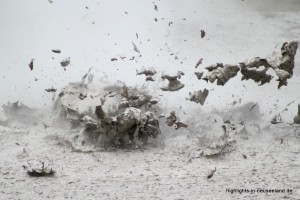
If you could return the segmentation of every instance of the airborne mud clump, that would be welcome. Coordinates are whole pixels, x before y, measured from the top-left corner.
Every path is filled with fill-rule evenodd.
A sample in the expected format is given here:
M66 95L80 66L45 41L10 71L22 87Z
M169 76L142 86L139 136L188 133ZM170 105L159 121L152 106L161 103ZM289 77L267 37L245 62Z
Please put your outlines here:
M176 130L177 130L182 127L185 128L189 127L188 126L187 124L180 121L179 120L175 114L175 111L171 111L168 117L166 117L166 122L165 122L169 127L174 126Z
M277 81L279 81L278 86L279 90L283 85L287 87L287 79L291 78L293 74L294 64L294 60L297 50L298 46L298 42L292 41L290 42L286 42L282 45L281 49L281 53L274 53L265 59L261 58L255 58L242 63L241 64L241 72L243 75L242 80L252 79L256 82L260 82L261 86L266 83L269 83L273 76L266 74L269 69L273 69L278 77ZM252 68L258 68L262 66L266 68L261 71L258 71Z
M202 79L208 81L212 83L216 81L214 80L217 80L217 85L223 85L232 78L236 76L239 70L239 67L234 65L225 65L225 66L221 63L217 63L217 64L209 66L205 68L206 70L207 68L208 72Z
M255 81L256 83L260 83L260 85L264 85L265 83L269 83L273 77L270 75L266 73L269 68L267 67L264 69L260 71L253 69L248 69L254 67L258 68L262 65L255 65L253 66L254 63L257 63L266 62L266 60L262 60L258 58L256 58L252 63L251 61L248 65L244 63L242 63L240 64L241 68L242 78L241 80L247 80L251 79ZM248 66L250 65L251 67Z
M70 63L70 58L67 58L65 59L60 62L62 68L63 67L65 70L66 68Z
M199 104L203 105L209 93L210 92L206 89L202 90L204 91L198 90L200 91L196 91L193 93L190 92L189 94L189 98L186 98L187 100L192 101L196 103L201 103Z
M164 75L160 77L164 80L165 80L165 79L169 81L168 85L164 87L161 88L161 90L166 91L176 91L182 89L184 87L184 83L183 85L178 79L180 79L183 74L184 76L184 73L180 71L178 71L176 75L171 75L173 76L168 75Z
M33 62L34 64L34 59L31 59L30 63L28 65L31 71L32 71L34 66Z
M232 78L236 76L239 71L241 72L242 76L241 80L247 80L251 79L260 84L263 85L270 82L273 78L270 74L266 74L269 69L274 70L278 78L277 81L279 81L278 88L279 90L283 85L287 87L287 79L291 78L293 74L294 64L294 60L297 50L298 46L298 42L293 41L289 42L285 42L281 48L281 53L274 53L266 58L260 58L258 57L250 59L240 63L240 66L234 65L224 65L221 63L214 64L207 67L208 73L207 72L203 78L203 72L194 72L198 79L202 79L208 82L213 83L217 80L217 85L223 86ZM264 69L260 70L257 69L264 66Z
M158 72L153 68L147 69L143 68L137 71L137 75L142 75L143 73L146 77L146 81L154 81L153 76Z

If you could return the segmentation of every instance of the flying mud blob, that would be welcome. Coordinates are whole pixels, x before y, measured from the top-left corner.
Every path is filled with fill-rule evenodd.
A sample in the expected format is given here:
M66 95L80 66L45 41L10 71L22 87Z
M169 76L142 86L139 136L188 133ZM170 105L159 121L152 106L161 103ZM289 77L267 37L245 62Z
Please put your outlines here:
M294 60L297 50L298 46L298 42L290 41L292 42L285 42L281 48L281 54L277 53L273 53L271 56L267 57L268 63L270 63L270 64L272 68L275 72L278 77L277 81L279 81L278 88L278 89L283 85L287 86L287 79L291 78L293 74L294 64Z
M278 124L283 122L281 117L280 112L279 114L274 116L271 121L271 124Z
M192 101L198 104L199 102L202 106L203 105L209 93L210 92L206 89L204 89L203 92L201 90L197 91L196 91L192 94L193 93L189 92L189 98L186 98L186 100Z
M294 117L294 124L300 124L300 104L298 104L298 112L297 116Z
M31 59L31 61L28 65L31 71L33 70L33 63L34 59Z
M265 72L269 71L268 70L270 66L267 62L266 59L262 59L257 57L250 60L248 60L242 63L240 63L242 77L241 80L247 80L251 79L255 81L257 83L261 83L258 85L264 85L265 83L269 83L273 77ZM266 68L262 70L250 69L253 68L260 68L258 67L263 66Z
M53 54L54 53L59 53L57 54L61 53L61 50L59 49L52 49Z
M56 92L58 90L56 89L52 87L52 88L45 89L46 92Z
M279 81L278 88L279 89L280 89L282 85L287 86L287 79L291 78L292 76L291 74L284 70L283 70L276 68L275 67L275 72L278 77L279 78L275 81Z
M67 58L65 59L60 62L62 68L63 67L65 71L66 69L66 68L70 63L70 58Z
M205 72L195 72L195 74L198 80L200 80L202 77L204 73Z
M172 76L168 75L164 75L160 77L164 80L167 79L169 82L170 83L166 86L161 88L161 90L166 91L176 91L182 89L185 85L181 83L178 79L180 79L183 74L184 76L184 73L180 71L179 72L178 70L177 75Z
M266 83L269 83L273 76L266 74L266 73L269 68L273 69L278 77L277 81L279 81L278 90L283 85L287 86L287 79L291 78L293 74L294 64L294 60L297 50L298 46L297 42L291 41L293 42L285 42L281 48L281 53L274 53L265 59L259 58L257 57L242 63L240 63L242 76L243 74L242 80L246 80L251 79L258 83L260 82L260 86ZM251 68L258 68L262 66L266 68L260 71L255 70L251 70Z
M202 65L203 58L200 58L198 62L196 63L195 68L197 68L201 63Z
M142 75L143 73L146 77L146 81L154 81L153 77L157 72L154 68L146 69L143 68L137 71L137 75Z
M166 118L166 122L165 122L169 127L175 125L175 129L177 130L182 127L185 128L189 127L188 126L188 125L178 120L175 114L175 111L171 111L169 116L167 117Z
M206 34L204 30L201 30L201 38L204 38Z
M232 102L232 106L236 105L236 104L239 102L235 100Z
M134 51L138 53L140 53L140 51L139 50L135 44L135 43L132 42L133 48L134 46Z
M224 85L232 78L236 76L239 70L239 67L235 65L225 65L225 67L222 63L218 63L204 68L208 70L208 72L205 77L201 78L204 80L209 81L212 83L214 83L216 79L217 81L217 85Z

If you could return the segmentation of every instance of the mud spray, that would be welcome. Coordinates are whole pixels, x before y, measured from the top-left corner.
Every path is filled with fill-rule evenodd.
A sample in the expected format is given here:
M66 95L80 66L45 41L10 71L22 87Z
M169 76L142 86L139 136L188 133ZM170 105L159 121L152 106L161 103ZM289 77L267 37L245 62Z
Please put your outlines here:
M196 16L216 25L198 33L203 45L200 57L190 50L174 51L176 45L183 47L182 43L171 45L163 40L153 41L150 51L145 47L153 40L146 35L153 27L135 33L128 46L122 46L123 52L114 55L109 48L100 54L106 59L101 69L100 63L97 67L80 67L81 75L78 75L76 56L70 58L67 48L61 49L51 48L52 60L58 63L59 69L66 76L60 83L66 83L64 87L58 84L48 85L39 75L42 57L28 59L27 70L31 79L41 87L48 102L44 104L30 92L30 88L20 92L21 96L16 98L9 86L2 88L13 97L3 97L2 102L8 98L11 102L3 104L0 119L0 174L1 180L0 199L169 199L260 199L264 198L277 199L281 198L296 199L300 196L299 179L300 105L297 57L298 41L276 41L256 38L262 47L255 50L256 55L250 54L247 49L255 49L257 45L242 44L243 49L236 49L232 58L211 56L228 52L220 47L223 43L210 36L213 31L217 36L224 23L222 14L215 19ZM151 13L142 9L149 16L154 16L149 23L168 28L163 38L173 37L170 30L183 31L193 34L193 30L184 24L188 19L165 12L168 7L163 2L153 2ZM238 37L245 37L245 32L250 32L247 25L236 29ZM122 10L122 21L136 11ZM215 11L214 2L205 4L209 13ZM222 35L223 41L235 43L230 35ZM84 59L86 63L97 63L87 53ZM276 46L275 52L269 49L271 55L265 55L265 47ZM55 69L44 78L57 79ZM92 20L90 24L97 26L98 21L85 16L84 20ZM85 5L84 10L93 12L94 7ZM172 59L167 67L163 66L167 57ZM59 2L50 1L46 4L62 6ZM231 0L223 5L237 6ZM288 16L281 25L287 26L289 20ZM116 35L104 32L106 37L114 37ZM161 55L163 59L146 60ZM187 9L186 5L177 2L182 9ZM196 23L196 17L191 17L191 24ZM154 51L158 43L165 44ZM111 45L104 39L102 43L106 46ZM248 3L251 9L256 9L254 4ZM265 21L271 17L264 13ZM108 2L101 6L112 6ZM194 66L177 68L172 66ZM193 59L186 58L192 54ZM195 1L192 5L199 6ZM30 99L34 100L28 105ZM190 42L184 39L184 43ZM12 101L18 99L23 101Z

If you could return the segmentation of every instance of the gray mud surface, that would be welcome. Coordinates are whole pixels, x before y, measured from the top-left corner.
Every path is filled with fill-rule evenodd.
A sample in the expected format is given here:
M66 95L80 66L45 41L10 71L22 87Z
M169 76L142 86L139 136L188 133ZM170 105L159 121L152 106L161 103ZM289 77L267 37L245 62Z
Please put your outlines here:
M185 134L172 138L164 140L164 144L153 147L150 146L143 150L122 150L107 152L75 153L59 145L60 141L54 140L55 136L63 133L52 134L41 130L31 131L18 131L6 129L1 131L1 152L0 156L1 162L0 174L1 194L1 199L146 199L240 199L244 198L249 199L298 199L300 187L299 182L299 170L300 164L299 155L300 151L299 146L300 139L287 139L288 144L280 144L279 140L275 141L276 137L282 136L282 132L274 133L269 132L251 137L247 140L240 140L237 146L238 150L217 159L210 159L198 157L200 145L195 143L193 134ZM55 177L43 178L29 177L23 170L22 166L30 158L37 158L46 156L53 161L56 172ZM232 194L226 193L225 189L241 189L243 188L251 189L264 188L280 188L293 189L293 194L258 194L236 193ZM218 168L213 177L208 181L206 176L214 167ZM23 154L24 147L28 155ZM248 159L242 158L244 153ZM284 126L281 130L285 130Z

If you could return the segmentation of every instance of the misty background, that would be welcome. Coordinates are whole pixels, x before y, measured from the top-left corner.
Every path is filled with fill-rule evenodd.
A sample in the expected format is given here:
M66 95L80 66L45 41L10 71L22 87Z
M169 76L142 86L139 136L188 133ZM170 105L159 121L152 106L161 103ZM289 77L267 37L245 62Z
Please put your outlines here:
M13 0L0 0L0 7L0 76L0 104L19 101L32 107L44 107L51 106L53 102L53 94L47 93L45 89L53 87L59 89L70 82L79 81L91 66L96 81L102 79L113 83L119 80L129 85L145 84L150 88L158 88L156 84L162 84L157 75L157 82L144 83L145 76L136 76L136 69L152 67L163 73L175 73L179 70L186 73L181 80L186 86L178 92L157 92L164 95L167 104L176 106L180 104L187 109L198 109L227 108L235 100L242 97L243 103L254 101L259 103L264 111L275 109L274 103L279 111L283 110L287 104L295 100L294 109L286 114L290 119L296 115L296 106L300 99L299 89L300 57L299 49L295 59L295 71L287 86L277 90L277 83L274 78L270 84L259 86L252 81L240 82L240 76L233 78L223 87L197 80L194 71L203 71L206 66L217 63L236 64L246 59L258 56L265 57L280 47L285 41L299 40L300 30L300 1L294 0L261 0L163 0L159 1L133 0L91 0L87 1L59 0L29 0L25 1ZM204 88L210 89L209 96L203 106L185 100L189 93ZM70 56L71 63L65 70L61 67L60 62ZM138 46L141 56L133 50L132 41ZM200 58L204 59L202 64L195 70L195 65ZM34 57L34 71L27 66ZM61 54L52 53L51 49L61 49ZM206 34L205 38L200 38L200 30L204 30ZM113 63L110 58L119 58ZM158 11L154 10L154 5L158 6ZM135 60L129 60L134 56Z

